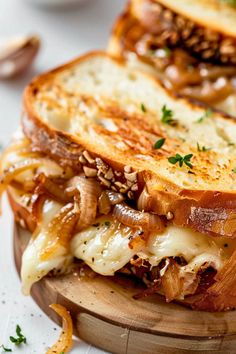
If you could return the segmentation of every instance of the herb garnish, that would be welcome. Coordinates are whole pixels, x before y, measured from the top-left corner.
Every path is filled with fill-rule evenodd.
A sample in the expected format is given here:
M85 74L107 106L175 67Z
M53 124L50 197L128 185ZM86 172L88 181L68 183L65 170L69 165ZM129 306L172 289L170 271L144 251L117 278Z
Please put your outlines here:
M21 329L21 328L18 324L16 327L16 332L17 336L16 338L12 336L9 337L11 342L18 346L19 345L22 343L26 344L26 337L22 334Z
M162 115L161 122L165 124L172 125L174 125L178 122L174 119L173 118L173 111L167 108L165 104L162 108Z
M231 171L234 173L236 173L236 168L233 168Z
M162 139L157 140L154 145L153 148L156 149L160 149L164 144L166 139L164 138L160 138Z
M6 348L2 343L1 348L2 348L4 352L12 352L12 349L8 348Z
M193 168L193 166L190 161L193 156L193 154L188 154L184 156L184 157L177 153L175 154L177 155L168 158L168 162L172 164L180 163L179 164L179 166L182 167L183 165L184 164L191 168Z
M199 152L206 152L210 150L211 150L211 148L207 148L204 146L200 146L200 145L197 141L197 148Z
M146 107L142 102L141 104L141 108L142 112L146 113L147 111Z
M198 119L194 122L197 123L202 123L206 118L210 117L211 113L212 115L212 111L211 109L207 109L205 113Z

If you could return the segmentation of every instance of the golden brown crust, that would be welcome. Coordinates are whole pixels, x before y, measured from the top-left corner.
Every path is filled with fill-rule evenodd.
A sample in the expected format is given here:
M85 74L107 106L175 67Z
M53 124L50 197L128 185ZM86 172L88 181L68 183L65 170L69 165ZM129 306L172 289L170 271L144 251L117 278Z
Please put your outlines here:
M147 189L151 197L149 200L149 210L165 216L169 210L174 214L173 223L178 226L185 227L189 227L200 232L214 236L223 236L235 238L236 236L236 224L235 220L236 216L236 195L231 193L214 191L195 191L185 190L173 191L172 193L165 191L154 191L151 185L153 182L147 182Z
M166 215L169 211L174 214L173 223L179 226L187 226L204 233L216 236L219 235L227 237L236 237L236 229L234 219L236 215L236 194L234 191L230 192L219 192L216 190L185 190L174 183L158 177L155 173L144 168L143 170L138 169L138 189L135 193L136 197L142 189L145 182L150 196L150 206L149 210L157 213L161 215ZM80 168L80 156L85 149L83 145L74 135L61 131L55 129L43 122L34 111L33 106L33 100L41 84L50 79L57 73L80 62L98 54L99 53L91 53L40 77L35 79L26 89L24 95L24 105L25 113L22 120L23 130L27 137L31 140L34 147L39 150L58 160L75 168ZM124 168L127 163L126 158L130 155L124 154L123 162L113 157L112 154L110 158L106 155L90 150L86 148L92 156L100 158L112 168L123 173ZM195 108L197 107L186 100L186 104ZM98 55L106 56L105 52ZM161 186L160 191L155 187Z
M139 186L138 191L142 190L144 183L150 195L149 206L148 210L156 213L160 215L166 215L169 211L174 214L173 223L178 226L189 227L197 231L209 234L215 236L219 235L227 237L236 237L236 225L235 221L236 215L236 194L232 192L225 192L198 190L182 190L175 185L168 185L166 182L158 180L153 173L145 171L141 171L138 175ZM73 167L80 166L79 158L84 150L82 146L76 144L71 137L65 134L52 131L44 124L41 121L33 120L24 115L22 122L24 131L27 137L32 139L34 145L41 151L47 154L53 158ZM124 171L125 164L117 164L115 160L106 160L104 161L113 168L119 171ZM161 184L166 186L165 190L155 190L155 185ZM97 157L104 159L102 155L97 155ZM96 156L92 150L92 157Z

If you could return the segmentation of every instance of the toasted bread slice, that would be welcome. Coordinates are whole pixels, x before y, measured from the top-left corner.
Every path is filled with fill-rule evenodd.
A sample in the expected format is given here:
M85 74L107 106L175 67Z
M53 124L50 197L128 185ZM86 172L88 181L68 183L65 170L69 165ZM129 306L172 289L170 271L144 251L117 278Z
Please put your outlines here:
M208 112L203 108L185 99L176 97L164 89L160 83L146 73L136 71L123 62L102 52L95 52L86 55L70 63L37 78L26 88L24 95L24 115L22 121L24 132L36 148L56 159L75 168L83 167L85 171L96 174L101 183L122 193L132 192L128 197L136 199L145 186L149 194L148 209L161 215L173 214L173 223L180 226L187 226L195 230L205 233L230 237L236 237L236 192L236 160L235 156L236 128L236 120L216 112ZM130 178L126 173L128 165L137 175L137 182L127 183ZM109 176L102 172L101 163L111 170ZM158 147L162 138L163 145Z

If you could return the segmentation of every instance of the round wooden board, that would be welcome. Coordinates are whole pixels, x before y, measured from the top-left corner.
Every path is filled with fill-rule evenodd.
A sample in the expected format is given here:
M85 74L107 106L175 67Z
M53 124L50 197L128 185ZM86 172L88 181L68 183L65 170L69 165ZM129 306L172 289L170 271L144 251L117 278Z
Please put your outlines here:
M49 308L50 303L59 303L67 307L73 317L75 329L75 334L85 341L110 352L120 354L150 354L159 353L163 354L206 353L236 353L236 312L216 313L210 313L194 311L176 304L166 304L158 295L142 300L134 300L131 296L139 291L130 284L125 286L112 280L108 277L97 276L93 278L79 277L72 274L53 278L46 277L34 285L32 289L32 295L34 299L41 308L45 312L55 321L59 324L60 320ZM22 253L30 234L16 225L14 235L14 251L17 270L20 271Z

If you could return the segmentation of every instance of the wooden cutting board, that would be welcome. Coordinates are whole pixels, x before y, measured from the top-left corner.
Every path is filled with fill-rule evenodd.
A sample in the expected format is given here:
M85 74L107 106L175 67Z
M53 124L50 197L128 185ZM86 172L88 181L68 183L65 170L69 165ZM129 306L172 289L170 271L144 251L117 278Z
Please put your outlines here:
M109 352L120 354L157 354L214 353L231 354L236 353L236 312L216 313L210 313L194 311L176 304L167 304L157 295L141 300L135 300L131 297L139 291L132 283L124 285L121 277L114 282L113 278L98 276L93 277L72 274L54 278L46 277L34 285L32 291L32 296L41 309L59 324L60 320L49 308L50 303L59 303L67 307L73 317L75 329L75 334L85 341ZM17 270L20 272L22 252L29 238L29 233L15 225L14 240L14 251Z

